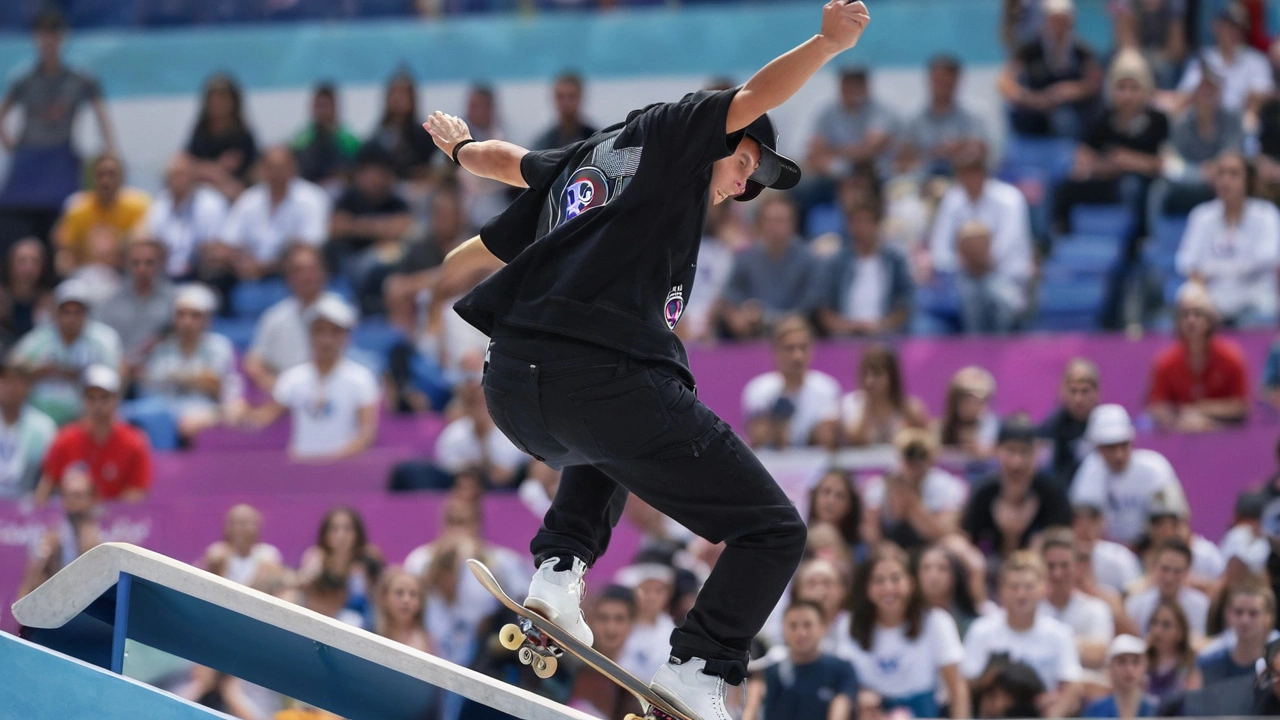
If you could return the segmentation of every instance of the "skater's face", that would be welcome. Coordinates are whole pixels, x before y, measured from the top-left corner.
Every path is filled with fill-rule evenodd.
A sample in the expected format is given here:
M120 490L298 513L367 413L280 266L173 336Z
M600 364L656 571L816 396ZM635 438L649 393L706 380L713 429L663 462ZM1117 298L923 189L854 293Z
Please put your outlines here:
M616 654L622 647L630 635L633 625L632 609L623 601L610 598L603 598L596 603L591 615L589 624L595 636L595 648L607 655Z
M829 474L820 481L816 489L814 497L814 521L839 524L850 511L852 500L847 482L842 474Z
M748 137L744 137L733 154L714 163L709 191L711 205L717 205L744 192L746 188L746 182L759 166L760 160L760 148L756 141Z
M825 630L820 614L814 608L801 606L789 610L784 617L784 641L791 652L796 655L807 656L813 654L817 651Z
M951 564L945 552L940 548L935 547L928 550L920 558L918 573L918 578L923 594L932 602L950 604L955 585L955 579Z
M870 600L880 614L900 617L905 610L912 591L912 581L908 569L896 560L881 560L872 571L868 594Z

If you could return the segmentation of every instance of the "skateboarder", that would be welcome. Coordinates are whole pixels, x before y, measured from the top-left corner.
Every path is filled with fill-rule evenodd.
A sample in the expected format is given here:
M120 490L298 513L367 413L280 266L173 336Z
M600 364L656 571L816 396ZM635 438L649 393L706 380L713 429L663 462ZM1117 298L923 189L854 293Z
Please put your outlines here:
M436 112L425 125L439 147L466 171L528 190L446 259L444 278L457 277L498 261L506 264L456 304L458 314L492 338L483 383L493 421L520 449L563 470L559 489L530 548L538 565L525 603L587 644L593 639L580 610L585 572L605 550L628 491L709 541L727 545L686 620L671 635L671 659L654 676L651 688L678 709L701 720L729 720L724 704L725 686L745 680L748 647L782 594L802 555L806 527L792 504L745 444L697 398L684 349L674 330L688 301L708 204L755 198L765 186L788 190L799 181L799 166L777 152L777 132L766 112L786 102L822 66L857 43L870 18L864 3L834 0L823 7L820 32L764 67L741 88L697 93L632 112L624 122L561 149L531 152L503 141L475 142L461 119Z

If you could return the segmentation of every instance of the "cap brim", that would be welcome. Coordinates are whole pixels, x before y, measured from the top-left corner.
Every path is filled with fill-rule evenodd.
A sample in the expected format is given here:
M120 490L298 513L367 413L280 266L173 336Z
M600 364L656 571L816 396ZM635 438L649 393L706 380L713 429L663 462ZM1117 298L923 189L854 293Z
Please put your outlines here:
M746 190L733 199L744 202L755 199L765 187L781 190L788 190L795 187L801 179L801 171L797 163L757 140L761 153L760 165L748 180Z

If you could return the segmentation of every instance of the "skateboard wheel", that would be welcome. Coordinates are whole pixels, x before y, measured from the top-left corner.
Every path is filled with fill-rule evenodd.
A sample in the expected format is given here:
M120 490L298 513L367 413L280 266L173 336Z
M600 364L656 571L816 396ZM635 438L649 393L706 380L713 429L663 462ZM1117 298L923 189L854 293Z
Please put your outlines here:
M508 650L514 651L520 648L526 640L526 636L516 624L506 624L501 629L499 635L499 639L502 646Z
M535 655L532 649L526 646L519 649L518 658L521 663L525 665L530 665L534 661Z
M537 655L534 659L532 667L535 675L541 679L547 679L554 675L558 667L558 660L552 656L547 656Z

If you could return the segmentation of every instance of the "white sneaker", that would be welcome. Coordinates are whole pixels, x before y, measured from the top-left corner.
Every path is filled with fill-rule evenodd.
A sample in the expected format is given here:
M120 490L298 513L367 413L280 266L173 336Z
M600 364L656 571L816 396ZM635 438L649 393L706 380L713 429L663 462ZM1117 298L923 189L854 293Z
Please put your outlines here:
M572 635L576 639L588 646L593 644L594 636L584 617L581 607L582 600L585 593L585 584L583 577L587 568L582 560L574 557L571 569L563 571L555 570L559 559L553 558L543 562L533 577L524 606L538 613Z
M696 720L732 720L725 704L726 684L722 678L703 672L707 661L695 658L682 662L673 658L658 670L650 684L652 690L682 713Z

